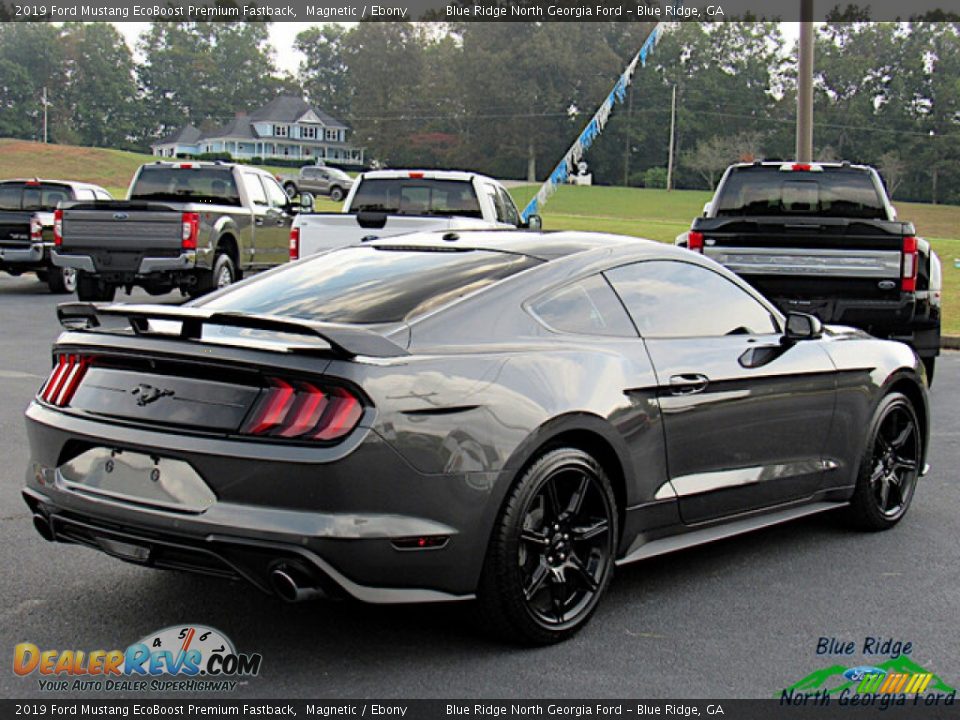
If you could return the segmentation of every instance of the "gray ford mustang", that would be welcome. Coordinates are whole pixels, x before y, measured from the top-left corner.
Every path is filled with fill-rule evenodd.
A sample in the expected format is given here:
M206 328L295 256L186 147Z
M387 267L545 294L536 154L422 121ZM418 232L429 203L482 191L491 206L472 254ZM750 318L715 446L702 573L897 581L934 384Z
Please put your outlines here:
M66 330L53 349L53 371L26 412L32 457L23 494L44 539L86 545L130 562L242 579L288 600L340 595L376 603L477 599L492 628L511 637L538 644L564 639L586 624L618 565L841 506L860 528L889 529L903 517L925 464L929 419L923 367L909 347L797 314L786 317L733 274L701 255L651 242L600 234L479 231L405 236L344 248L273 270L182 307L67 304L57 311Z

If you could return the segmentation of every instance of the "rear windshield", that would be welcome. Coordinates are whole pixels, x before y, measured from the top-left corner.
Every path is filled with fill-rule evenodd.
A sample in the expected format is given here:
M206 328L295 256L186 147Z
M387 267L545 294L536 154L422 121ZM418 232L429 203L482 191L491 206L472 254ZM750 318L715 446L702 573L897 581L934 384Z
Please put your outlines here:
M525 256L483 250L445 251L382 248L369 246L345 248L285 267L195 302L194 305L212 310L275 315L311 320L350 323L380 323L397 322L423 314L448 302L538 264L539 260Z
M5 183L0 185L0 210L36 210L51 211L55 210L60 202L73 199L72 193L69 187L64 185L44 183L39 185L28 185L24 183Z
M717 216L757 215L766 216L818 216L875 219L886 219L886 209L869 173L851 168L825 168L822 172L802 171L784 171L776 167L750 167L731 170L718 199Z
M130 193L130 200L148 200L205 203L240 206L240 197L230 168L204 167L184 168L168 167L144 167Z
M472 183L467 181L392 178L364 180L360 183L350 208L350 212L376 211L402 215L424 215L482 217L480 206Z

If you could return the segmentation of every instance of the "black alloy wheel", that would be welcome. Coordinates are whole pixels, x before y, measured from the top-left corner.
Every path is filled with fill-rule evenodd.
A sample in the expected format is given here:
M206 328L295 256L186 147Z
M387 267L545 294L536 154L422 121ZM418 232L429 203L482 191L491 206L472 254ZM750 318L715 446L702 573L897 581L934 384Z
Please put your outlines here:
M899 393L891 393L882 400L875 413L853 500L851 504L854 519L858 525L867 529L885 529L894 525L903 517L910 505L921 469L922 440L918 418L910 399Z
M487 620L501 635L528 643L545 644L565 639L582 628L593 612L612 575L618 529L615 499L608 478L600 465L587 453L575 448L560 448L545 453L525 472L509 495L492 539L481 585L480 602Z

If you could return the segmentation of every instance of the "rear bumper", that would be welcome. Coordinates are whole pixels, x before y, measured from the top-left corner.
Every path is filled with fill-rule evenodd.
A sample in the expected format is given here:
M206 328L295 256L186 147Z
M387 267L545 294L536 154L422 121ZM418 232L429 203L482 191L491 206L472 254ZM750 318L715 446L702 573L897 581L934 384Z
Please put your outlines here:
M263 445L152 432L68 417L33 403L26 413L32 458L22 495L40 524L50 528L50 539L86 545L127 561L149 566L173 568L245 580L270 593L270 573L279 566L292 567L325 595L351 597L371 604L470 600L476 587L490 531L481 522L484 505L462 501L465 495L478 495L476 478L419 474L373 432L364 429L351 449L327 448L328 456L322 463L303 453L282 457L264 450ZM119 448L189 461L218 497L215 502L202 512L182 512L82 491L64 480L58 469L80 445ZM394 540L422 536L446 536L443 547L421 550L397 549Z
M44 243L33 243L28 247L6 247L0 246L0 268L7 266L21 267L24 269L47 266L49 264L51 245Z
M197 266L197 255L195 251L187 252L171 257L153 257L145 256L139 259L136 268L123 268L105 267L96 261L94 256L83 254L64 254L53 251L52 258L53 264L59 267L69 267L89 273L104 276L122 282L135 282L137 278L159 273L176 273L186 271L191 271Z

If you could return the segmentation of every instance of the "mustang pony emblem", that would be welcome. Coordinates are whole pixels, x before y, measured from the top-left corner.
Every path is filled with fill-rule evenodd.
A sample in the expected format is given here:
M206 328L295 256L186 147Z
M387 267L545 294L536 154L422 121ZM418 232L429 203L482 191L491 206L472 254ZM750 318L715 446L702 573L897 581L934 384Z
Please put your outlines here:
M173 396L175 391L168 389L162 389L146 384L140 384L130 392L137 398L137 406L145 406L163 397Z

